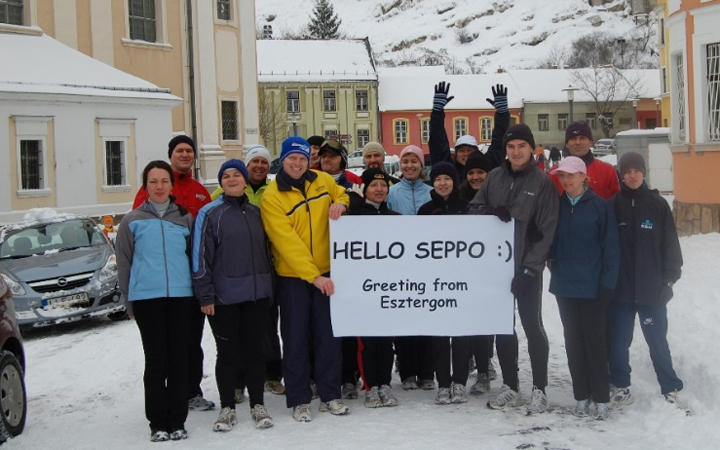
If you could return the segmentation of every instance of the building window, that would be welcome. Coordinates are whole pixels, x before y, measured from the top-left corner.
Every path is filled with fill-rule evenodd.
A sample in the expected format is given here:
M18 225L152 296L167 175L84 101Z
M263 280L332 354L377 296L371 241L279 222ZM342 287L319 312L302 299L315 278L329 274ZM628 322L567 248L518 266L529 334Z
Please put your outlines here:
M394 132L395 144L408 144L408 121L404 119L398 119L394 121Z
M632 124L632 118L626 117L621 117L619 120L619 124L622 128L622 126L626 126L630 127Z
M368 111L369 106L368 103L368 90L356 90L356 111Z
M558 129L560 130L564 130L567 128L568 124L568 114L558 114Z
M323 110L326 112L336 112L336 92L333 90L323 90Z
M538 131L549 131L549 118L548 114L539 114L538 117Z
M221 104L222 128L222 140L238 140L238 121L237 102L233 101L222 101Z
M217 0L217 18L220 20L224 20L228 21L231 20L231 7L230 0Z
M140 40L150 42L157 42L157 28L156 15L155 0L128 0L129 14L129 20L130 38L134 40Z
M665 40L665 20L664 18L660 18L659 23L659 30L658 30L660 38L660 44L663 45L666 43Z
M105 141L105 186L120 186L125 185L125 160L124 141Z
M21 190L35 190L44 189L43 170L43 161L42 140L21 140L20 142Z
M4 23L14 25L23 25L23 0L0 0L0 23Z
M483 141L490 141L492 137L493 119L489 117L485 117L480 119L480 139Z
M586 117L585 119L587 123L592 130L596 129L596 113L586 113Z
M272 25L266 24L262 26L261 39L264 40L269 40L273 39L273 30Z
M428 119L421 119L422 135L422 142L424 143L428 143L429 141L430 127L430 120Z
M685 142L686 138L685 119L685 82L683 58L682 54L675 56L676 82L676 103L677 113L675 118L677 125L677 135L680 142Z
M338 130L336 129L327 129L325 130L324 131L324 138L327 139L333 139L338 140L339 136Z
M358 148L361 148L365 146L370 140L370 133L369 129L358 129L357 132L357 144Z
M287 91L286 93L287 113L297 113L300 111L299 102L299 98L300 94L299 91Z
M456 118L454 121L454 128L455 142L462 136L467 134L467 119L463 118Z
M707 67L707 103L708 125L708 137L710 141L720 141L720 43L716 43L707 45L706 53L707 55L706 61Z

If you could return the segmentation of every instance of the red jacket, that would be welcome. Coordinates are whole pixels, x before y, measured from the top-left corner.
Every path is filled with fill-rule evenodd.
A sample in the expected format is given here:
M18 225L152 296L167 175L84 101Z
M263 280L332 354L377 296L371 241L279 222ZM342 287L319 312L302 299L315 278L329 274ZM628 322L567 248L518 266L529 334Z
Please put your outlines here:
M587 174L590 179L589 187L600 197L607 200L620 191L620 188L617 174L613 166L603 161L594 159L587 167ZM558 174L550 175L560 194L565 191L559 181Z
M172 193L176 198L176 202L186 208L192 215L194 219L202 207L211 202L211 198L207 189L200 183L192 178L191 174L181 174L178 172L174 172L174 181ZM137 192L132 208L135 209L141 205L149 198L149 194L143 186Z

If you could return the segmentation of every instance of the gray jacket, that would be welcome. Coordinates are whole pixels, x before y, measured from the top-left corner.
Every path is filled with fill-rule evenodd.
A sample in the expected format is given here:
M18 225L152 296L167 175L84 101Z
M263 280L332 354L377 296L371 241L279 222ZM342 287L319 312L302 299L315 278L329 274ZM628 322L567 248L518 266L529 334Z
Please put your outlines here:
M513 172L508 161L489 173L480 190L469 204L467 213L480 215L493 214L487 209L504 206L515 221L514 244L515 270L526 267L541 273L547 260L554 237L558 219L559 199L555 186L547 175L537 167L535 160L531 159L529 165L521 172Z

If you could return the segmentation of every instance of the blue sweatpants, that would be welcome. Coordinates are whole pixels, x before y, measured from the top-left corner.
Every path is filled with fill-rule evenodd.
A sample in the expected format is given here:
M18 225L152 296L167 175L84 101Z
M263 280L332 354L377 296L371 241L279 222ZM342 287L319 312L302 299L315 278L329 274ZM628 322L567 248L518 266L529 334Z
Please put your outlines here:
M682 390L683 384L674 371L667 338L668 323L666 306L651 306L626 303L611 303L608 309L608 320L611 325L611 348L609 362L609 381L614 385L621 388L629 387L631 383L630 377L631 369L629 362L629 351L633 338L635 316L639 315L641 328L650 352L650 357L663 395L676 390Z
M329 297L323 294L313 285L301 279L277 276L276 295L280 308L280 324L283 346L282 371L285 379L287 408L311 403L312 393L310 386L310 352L314 353L315 364L314 371L315 380L321 400L325 402L341 398L341 371L342 367L341 340L333 335L331 322Z

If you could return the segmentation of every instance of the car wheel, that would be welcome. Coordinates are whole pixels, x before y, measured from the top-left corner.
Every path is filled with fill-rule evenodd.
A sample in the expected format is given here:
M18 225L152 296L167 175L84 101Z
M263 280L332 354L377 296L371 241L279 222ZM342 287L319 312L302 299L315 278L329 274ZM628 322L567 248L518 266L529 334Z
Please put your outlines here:
M8 351L3 351L0 355L0 411L2 414L0 418L0 442L5 442L7 438L19 435L23 431L25 423L27 410L27 401L25 388L23 371L21 366L14 354Z

